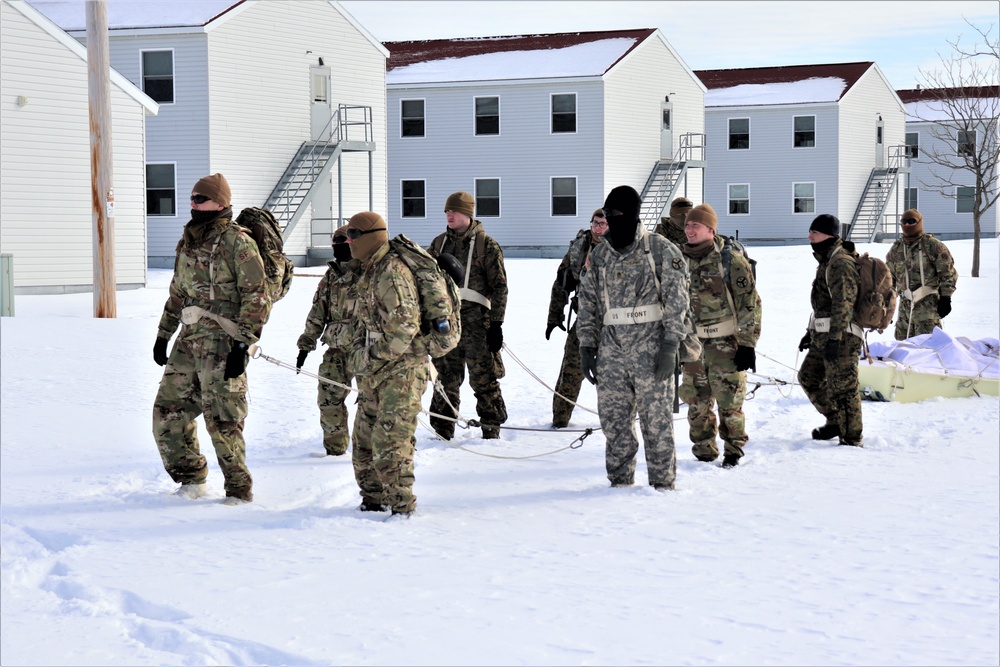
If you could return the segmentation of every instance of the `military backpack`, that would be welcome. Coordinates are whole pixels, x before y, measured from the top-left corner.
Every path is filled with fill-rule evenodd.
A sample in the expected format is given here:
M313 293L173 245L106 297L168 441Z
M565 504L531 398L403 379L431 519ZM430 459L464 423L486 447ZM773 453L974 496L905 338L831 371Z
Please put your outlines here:
M439 267L437 260L425 250L403 234L399 235L389 240L390 249L400 257L413 274L418 291L421 316L420 336L432 358L442 357L458 345L461 334L461 323L460 319L461 299L458 287L449 275Z
M723 268L723 277L728 289L730 286L730 271L733 255L737 254L742 256L747 260L750 265L752 274L755 280L757 276L756 271L757 260L751 258L747 252L745 247L736 237L724 235L717 235L722 241L722 247L721 252Z
M284 297L290 289L294 267L293 262L283 253L283 238L281 228L272 213L267 209L255 207L247 207L242 210L235 221L245 228L256 243L264 265L267 279L267 292L272 304Z
M865 253L855 259L851 258L857 265L859 272L858 293L854 308L854 322L863 329L883 332L893 320L896 308L896 293L894 289L894 283L890 270L883 260ZM827 268L827 282L829 285L829 276L830 264Z

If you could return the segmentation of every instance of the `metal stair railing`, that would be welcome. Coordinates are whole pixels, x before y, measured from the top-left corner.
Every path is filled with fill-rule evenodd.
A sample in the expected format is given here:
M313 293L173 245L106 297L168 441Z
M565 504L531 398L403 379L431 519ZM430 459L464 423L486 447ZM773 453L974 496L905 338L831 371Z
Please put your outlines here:
M326 140L303 142L266 200L264 207L273 213L283 231L283 238L287 239L299 219L315 195L315 184L326 177L343 152L374 150L371 107L354 105L339 105L337 109L319 136L329 136Z
M676 194L679 185L690 166L704 166L705 134L687 133L679 136L679 148L670 161L658 161L654 166L641 193L640 223L649 231L653 231Z
M899 172L905 158L906 146L893 146L888 158L888 165L882 169L876 168L872 170L853 217L846 238L855 241L872 242L882 225L883 217L892 193L898 182Z

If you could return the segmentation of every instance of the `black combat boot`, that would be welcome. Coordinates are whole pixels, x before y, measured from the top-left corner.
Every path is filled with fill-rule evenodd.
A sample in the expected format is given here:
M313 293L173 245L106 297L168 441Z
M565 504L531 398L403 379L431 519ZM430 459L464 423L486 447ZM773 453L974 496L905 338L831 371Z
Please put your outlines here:
M724 457L722 463L722 468L731 468L736 467L739 463L741 456L734 454L730 454L726 453Z
M367 500L362 502L358 509L363 512L383 512L388 510L390 508L388 506L380 503L368 501Z
M840 436L840 425L827 423L823 426L812 430L812 439L819 440L829 440Z

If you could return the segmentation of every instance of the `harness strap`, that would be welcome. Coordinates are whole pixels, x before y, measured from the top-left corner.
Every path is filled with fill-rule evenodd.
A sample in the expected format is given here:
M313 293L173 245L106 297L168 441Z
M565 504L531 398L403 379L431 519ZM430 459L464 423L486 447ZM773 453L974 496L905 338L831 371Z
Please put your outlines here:
M222 316L205 309L200 306L192 305L184 308L181 312L181 322L186 325L192 325L196 323L203 317L215 321L229 335L235 339L239 339L238 332L238 326L231 320Z

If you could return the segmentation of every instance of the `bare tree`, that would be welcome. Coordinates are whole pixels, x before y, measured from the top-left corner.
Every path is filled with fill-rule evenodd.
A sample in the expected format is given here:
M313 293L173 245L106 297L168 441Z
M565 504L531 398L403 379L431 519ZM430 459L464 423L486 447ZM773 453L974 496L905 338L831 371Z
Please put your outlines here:
M911 119L928 123L933 141L928 144L926 151L921 145L920 160L932 163L929 181L920 181L922 188L952 199L959 199L959 188L973 188L972 210L974 238L972 276L979 277L981 225L982 215L997 203L1000 150L998 143L998 118L1000 114L1000 42L992 24L985 30L966 21L978 36L972 46L962 46L961 37L949 43L953 51L949 57L941 56L941 68L930 71L918 70L924 86L912 91L898 91L904 102L921 102L910 107Z

